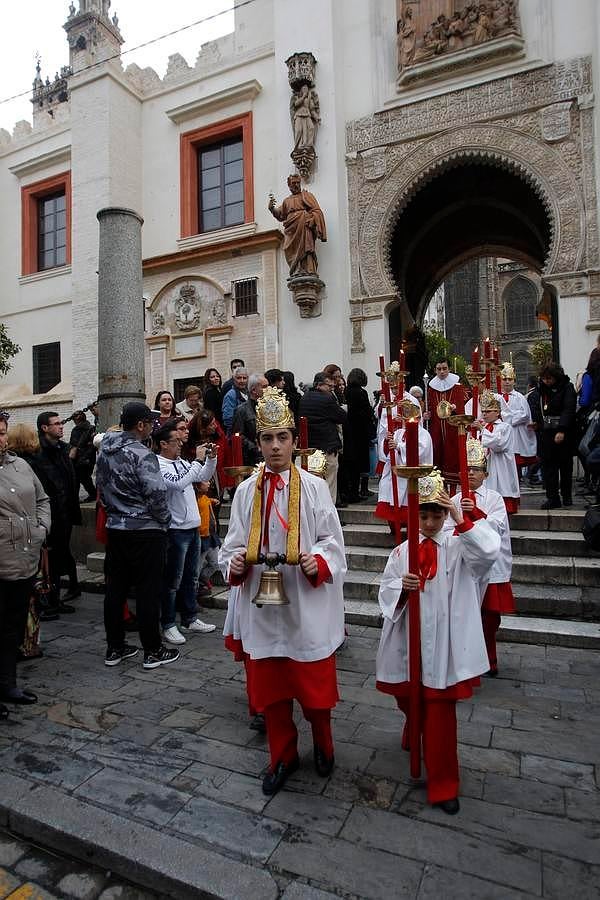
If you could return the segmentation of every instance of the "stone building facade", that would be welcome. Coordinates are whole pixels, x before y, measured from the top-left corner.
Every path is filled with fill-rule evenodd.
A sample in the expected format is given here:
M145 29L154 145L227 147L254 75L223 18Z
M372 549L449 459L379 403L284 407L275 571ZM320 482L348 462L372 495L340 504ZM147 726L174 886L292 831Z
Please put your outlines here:
M171 55L165 77L120 60L121 28L104 0L78 0L66 20L65 66L53 82L35 74L32 123L18 122L12 134L0 131L0 260L4 277L0 315L22 350L0 387L0 402L29 420L49 405L64 413L93 399L98 388L98 209L112 206L130 208L142 216L143 294L130 316L145 318L146 393L179 385L214 365L225 374L230 357L242 356L253 371L281 365L305 382L327 362L365 369L372 380L379 352L395 357L398 334L421 324L429 301L446 277L475 258L501 258L519 266L550 308L556 352L570 375L580 369L600 327L600 253L598 243L598 92L600 85L600 10L595 0L578 0L577 11L558 0L497 0L484 6L450 0L305 0L301 7L288 0L256 0L236 6L234 32L201 47L195 61ZM318 200L327 224L327 242L318 242L317 303L301 308L282 249L283 231L267 208L270 193L282 200L292 171L302 172L304 185ZM218 148L221 166L231 168L229 200L219 200L227 220L217 224L208 200L200 211L201 159ZM511 287L500 269L498 287ZM525 303L528 285L518 282ZM40 229L47 220L52 238Z

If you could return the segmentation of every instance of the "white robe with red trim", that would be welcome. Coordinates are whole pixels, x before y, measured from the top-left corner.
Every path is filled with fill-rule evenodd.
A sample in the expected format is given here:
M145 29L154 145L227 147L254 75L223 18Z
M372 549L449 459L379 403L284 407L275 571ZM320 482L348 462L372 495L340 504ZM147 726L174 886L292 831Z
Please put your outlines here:
M512 552L509 519L503 498L498 492L489 488L486 479L478 489L474 491L476 507L486 514L486 522L500 535L501 543L499 552L491 570L488 575L483 586L482 599L487 584L502 584L510 581L512 574ZM459 510L463 494L460 491L452 497L452 502ZM451 520L448 518L446 522L446 528L450 529Z
M479 520L468 530L456 535L442 529L433 539L437 545L437 571L433 578L425 582L425 588L420 593L421 652L422 659L422 684L429 688L443 689L488 671L489 662L481 624L479 581L489 572L500 547L500 536L483 520ZM408 629L408 603L398 608L402 585L402 576L408 573L408 541L392 550L383 574L379 594L379 604L384 620L376 663L377 681L389 683L406 682L409 678Z
M513 452L525 458L535 457L537 453L537 443L535 430L528 427L532 422L531 411L525 396L514 390L508 395L508 403L504 394L497 394L501 407L501 419L513 428Z
M386 502L393 506L392 474L389 453L386 453L382 440L379 447L385 462L378 489L378 502ZM418 440L419 464L433 464L433 447L430 435L419 422L418 433ZM404 440L405 428L394 431L394 439L396 443L396 464L406 466L406 445ZM397 475L398 491L398 506L407 506L407 480ZM387 433L383 435L384 441Z
M503 498L520 498L520 493L518 473L514 457L512 427L508 424L498 420L492 424L491 431L486 424L480 432L483 447L488 451L488 472L487 485L489 489L497 491Z
M235 589L226 621L227 633L240 638L245 652L253 659L284 656L302 662L326 659L344 642L344 615L343 582L347 567L342 529L326 483L321 478L301 470L300 533L300 552L321 555L329 567L330 579L314 588L298 566L282 565L277 567L282 574L284 591L290 602L283 606L257 606L251 602L257 592L264 563L251 566L242 584ZM219 563L225 577L229 582L229 565L233 556L246 551L249 538L253 503L257 475L252 475L237 488L231 508L229 529L219 552ZM269 552L285 553L287 532L274 508L269 520ZM285 484L284 489L275 491L275 504L283 521L288 520L289 471L281 474Z

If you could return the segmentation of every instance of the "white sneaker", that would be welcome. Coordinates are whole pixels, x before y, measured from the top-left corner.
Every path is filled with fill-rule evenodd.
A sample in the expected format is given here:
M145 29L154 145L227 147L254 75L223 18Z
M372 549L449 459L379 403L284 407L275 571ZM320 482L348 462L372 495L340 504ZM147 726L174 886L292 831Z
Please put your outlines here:
M163 636L165 641L170 644L183 644L186 642L186 638L181 634L176 625L173 625L163 631Z
M216 625L212 624L205 623L198 619L196 619L187 626L182 625L181 627L185 630L198 633L208 633L212 632L216 629Z

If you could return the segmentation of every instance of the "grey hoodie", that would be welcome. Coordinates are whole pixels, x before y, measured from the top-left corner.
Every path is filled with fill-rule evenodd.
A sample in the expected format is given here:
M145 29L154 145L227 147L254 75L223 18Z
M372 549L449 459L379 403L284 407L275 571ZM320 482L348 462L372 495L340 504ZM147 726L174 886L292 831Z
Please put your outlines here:
M97 459L97 484L101 501L107 511L107 528L121 530L167 530L171 517L168 507L166 485L160 471L157 456L140 442L134 434L125 431L106 433L100 445L100 452Z

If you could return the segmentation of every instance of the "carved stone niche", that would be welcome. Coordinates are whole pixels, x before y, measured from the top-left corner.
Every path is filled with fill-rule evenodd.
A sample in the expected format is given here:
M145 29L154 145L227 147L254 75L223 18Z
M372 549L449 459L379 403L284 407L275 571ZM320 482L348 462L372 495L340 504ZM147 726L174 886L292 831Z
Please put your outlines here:
M524 56L525 45L521 30L517 0L490 0L484 3L468 2L461 0L422 0L418 5L412 0L397 0L397 18L398 90L411 88L415 82L424 83Z
M321 304L320 295L325 284L317 275L309 274L291 276L287 281L288 287L294 298L294 302L298 305L301 318L318 317L321 313Z
M315 141L318 128L321 122L319 97L315 89L315 69L317 61L311 52L299 52L291 55L286 61L288 68L288 79L292 92L289 108L294 144L290 156L302 178L306 179L310 177L316 158Z

